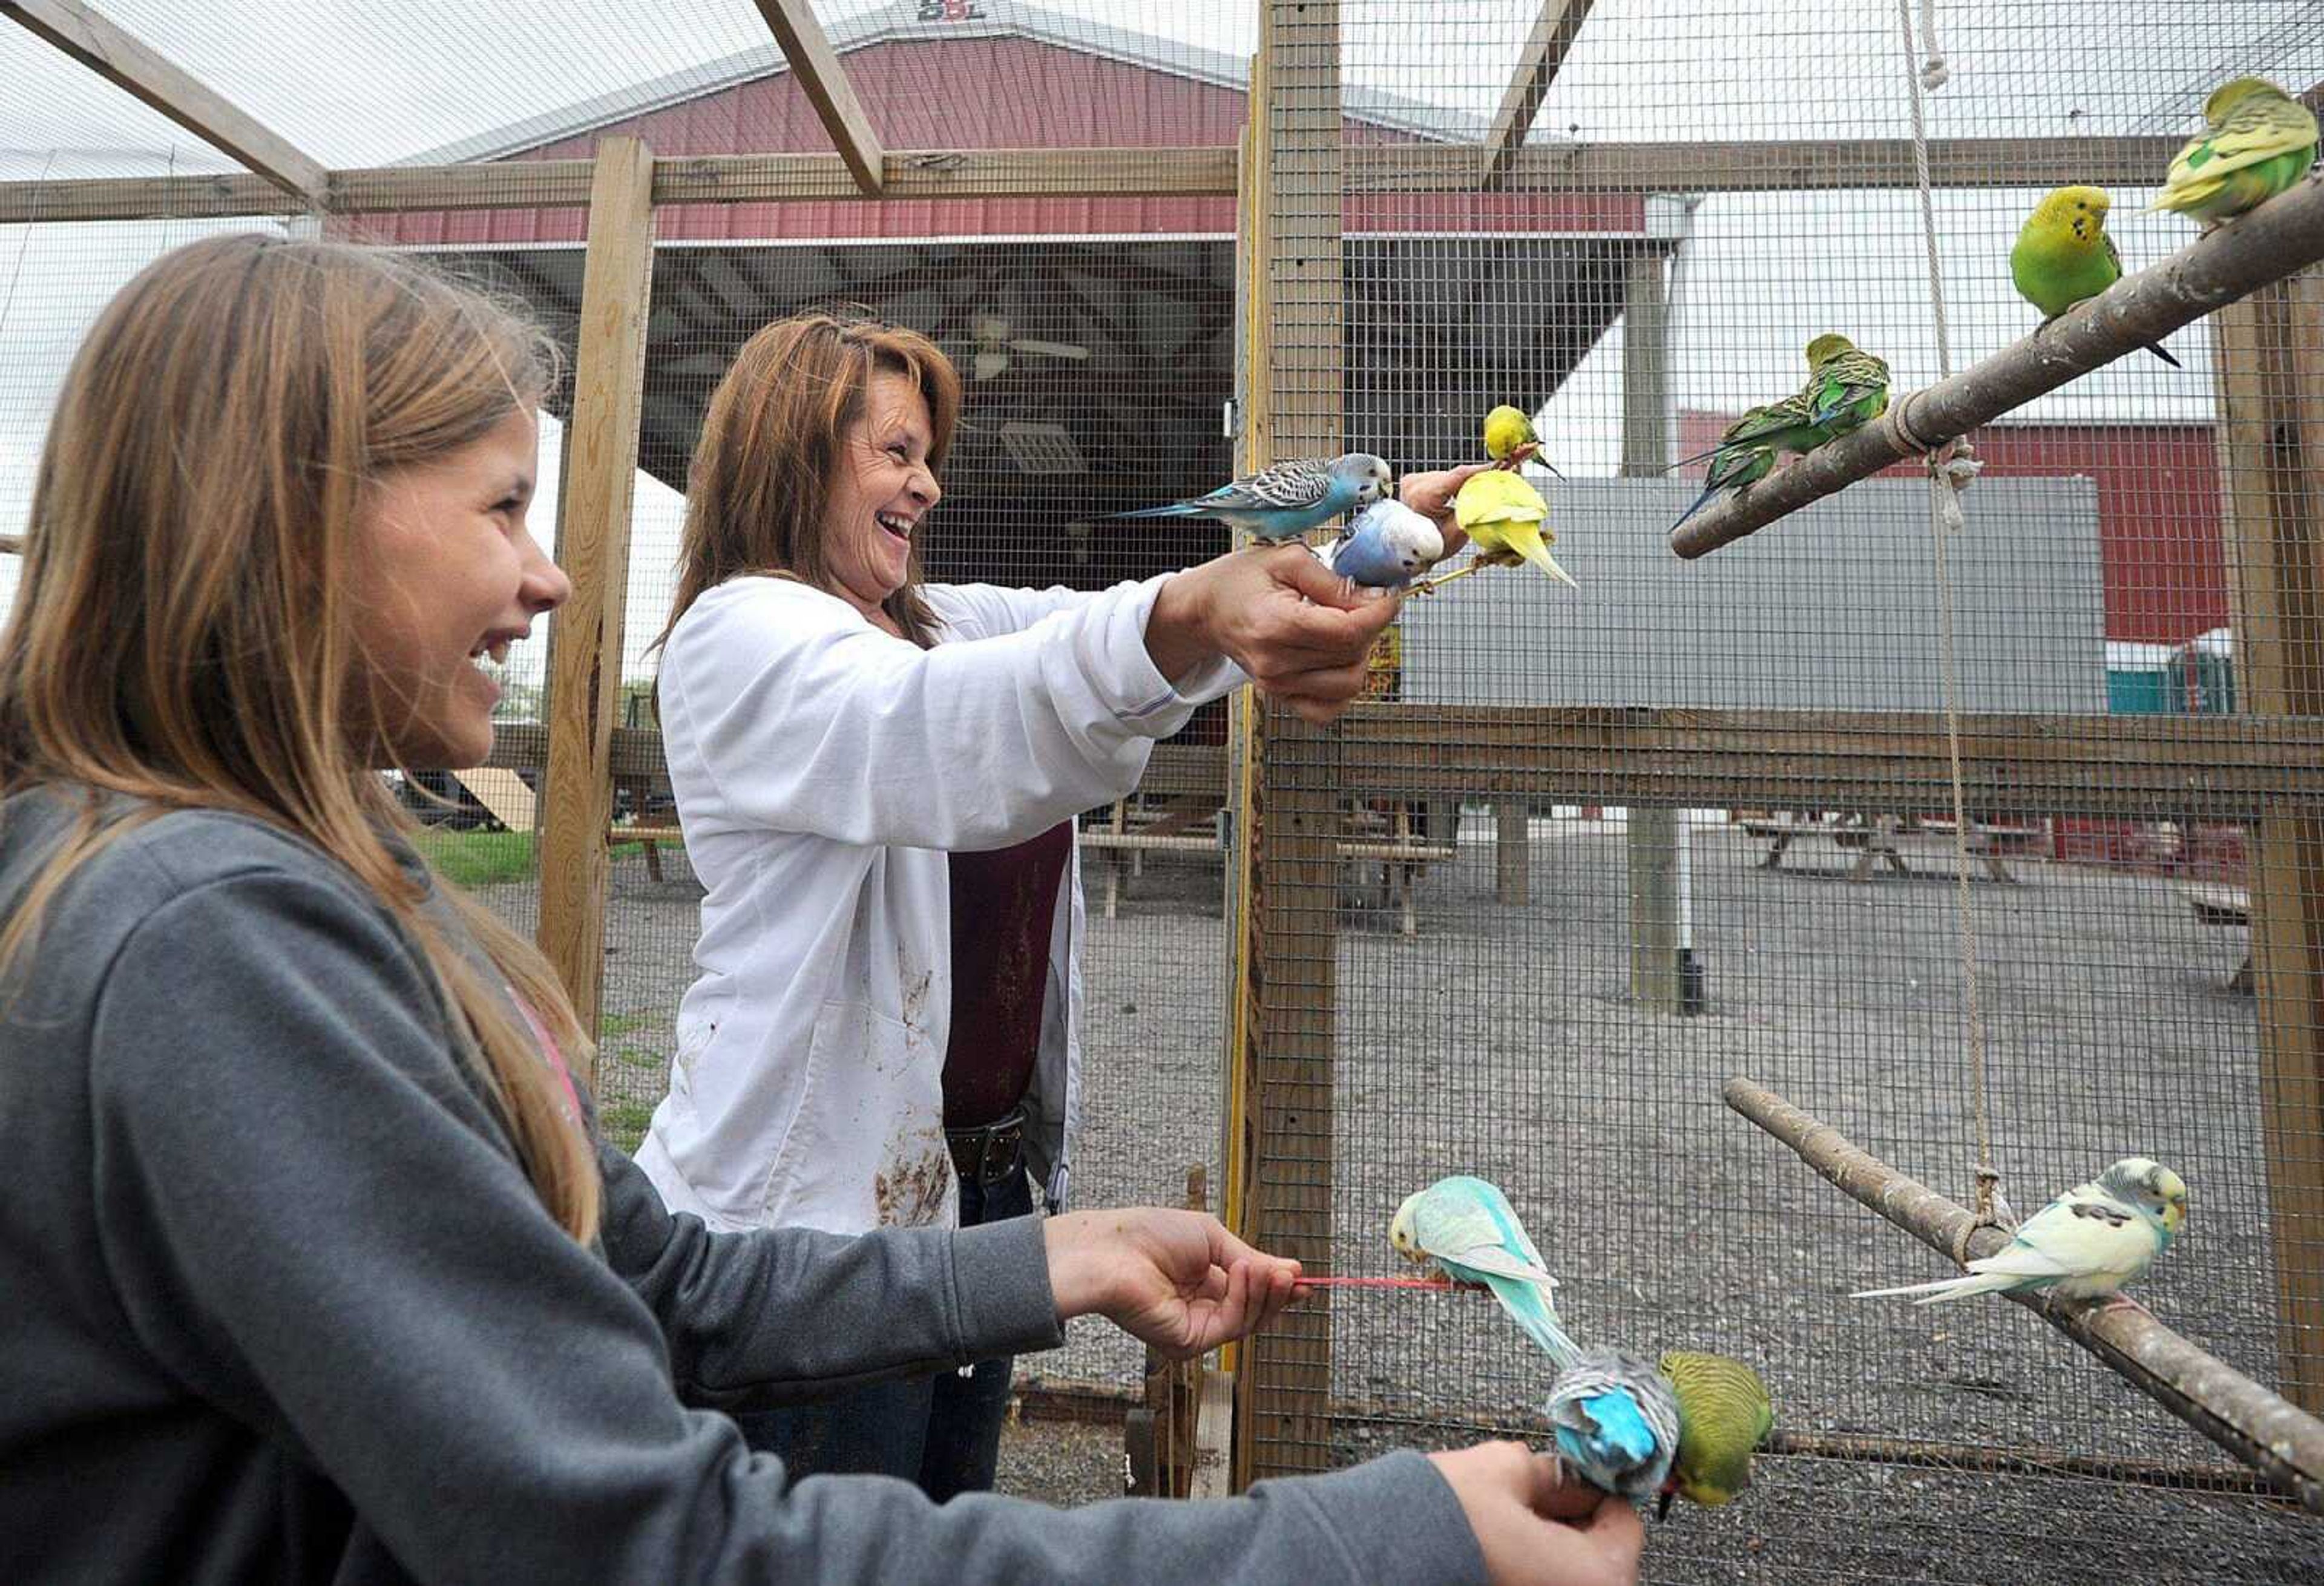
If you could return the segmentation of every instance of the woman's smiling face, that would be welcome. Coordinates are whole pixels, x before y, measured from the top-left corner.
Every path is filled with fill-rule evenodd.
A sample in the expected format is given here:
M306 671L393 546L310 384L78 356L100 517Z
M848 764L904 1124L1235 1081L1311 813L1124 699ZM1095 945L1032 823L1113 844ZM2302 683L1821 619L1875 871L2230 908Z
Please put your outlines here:
M873 370L862 414L842 436L839 458L830 487L825 553L837 594L883 627L882 603L904 586L909 573L912 536L943 493L928 463L934 431L927 404L912 376L890 369Z

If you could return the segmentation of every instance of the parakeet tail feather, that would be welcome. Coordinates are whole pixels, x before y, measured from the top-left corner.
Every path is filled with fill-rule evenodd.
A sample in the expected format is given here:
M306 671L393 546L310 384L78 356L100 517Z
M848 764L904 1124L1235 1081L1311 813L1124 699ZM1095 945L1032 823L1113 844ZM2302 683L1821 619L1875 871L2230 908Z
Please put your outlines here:
M1857 1292L1850 1296L1855 1298L1916 1296L1915 1305L1943 1303L2008 1288L2024 1280L2021 1274L1986 1273L1974 1274L1923 1284Z

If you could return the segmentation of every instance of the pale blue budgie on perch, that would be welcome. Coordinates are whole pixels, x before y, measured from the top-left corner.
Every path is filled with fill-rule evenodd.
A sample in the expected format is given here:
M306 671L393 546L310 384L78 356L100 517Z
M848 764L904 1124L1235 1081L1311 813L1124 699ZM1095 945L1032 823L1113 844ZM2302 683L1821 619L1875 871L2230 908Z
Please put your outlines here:
M1502 1192L1489 1182L1470 1176L1453 1176L1411 1194L1402 1203L1390 1225L1391 1242L1406 1260L1434 1264L1451 1281L1485 1286L1518 1325L1561 1369L1572 1361L1580 1348L1563 1329L1552 1298L1555 1282Z
M1336 517L1390 496L1391 473L1385 460L1372 454L1351 453L1331 459L1291 459L1245 475L1204 494L1171 504L1116 514L1120 518L1210 517L1218 519L1271 543L1295 539Z
M2094 1180L2070 1188L2015 1229L2012 1242L1994 1255L1968 1262L1966 1275L1922 1284L1858 1292L1852 1298L1914 1296L1918 1305L1935 1304L1987 1293L2047 1289L2070 1297L2108 1296L2117 1304L2136 1305L2118 1292L2123 1285L2142 1276L2175 1238L2186 1218L2187 1186L2180 1176L2150 1158L2136 1156L2117 1160Z

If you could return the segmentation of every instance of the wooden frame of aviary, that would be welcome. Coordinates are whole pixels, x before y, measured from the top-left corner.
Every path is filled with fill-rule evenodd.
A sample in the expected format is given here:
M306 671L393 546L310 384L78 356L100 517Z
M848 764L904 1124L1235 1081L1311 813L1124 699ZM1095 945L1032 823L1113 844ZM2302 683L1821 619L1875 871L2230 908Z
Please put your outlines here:
M1906 142L1526 143L1532 120L1591 12L1590 0L1544 0L1485 141L1341 146L1335 4L1259 0L1267 45L1255 72L1247 148L892 151L881 145L807 4L755 0L834 138L834 153L660 159L608 143L596 159L328 171L76 0L0 0L0 17L23 25L245 164L252 174L0 182L0 225L588 205L592 215L582 314L591 409L567 493L568 564L597 586L594 612L567 612L561 630L618 650L624 482L634 469L651 207L660 205L1002 197L1240 195L1251 295L1269 294L1269 311L1249 317L1248 460L1338 442L1338 195L1490 189L1712 192L1912 188L1917 178ZM2170 720L1969 715L1961 724L1972 807L2054 814L2149 813L2165 794L2177 810L2255 824L2261 871L2253 902L2273 1229L2282 1298L2281 1376L2293 1402L2324 1408L2324 625L2315 576L2324 511L2324 296L2312 274L2218 310L2234 598L2246 715ZM1947 782L1942 724L1926 714L1360 706L1327 733L1274 713L1255 725L1246 871L1252 878L1231 1057L1229 1202L1248 1228L1304 1250L1321 1232L1329 1200L1329 1088L1333 812L1297 791L1333 780L1353 792L1626 801L1637 807L1801 801L1867 808L1919 809ZM549 727L504 732L494 762L551 768L543 863L572 880L543 888L543 937L584 1009L593 1009L605 921L601 808L609 775L659 768L658 739L610 725L595 653L560 644ZM1934 139L1929 177L1940 188L2151 185L2179 140L2133 136L2066 140ZM1329 1333L1319 1322L1259 1356L1246 1388L1242 1479L1307 1466ZM2041 351L2078 357L2173 324L2169 290L2140 281L2138 304L2089 306L2040 337ZM2266 237L2298 225L2324 235L2318 198L2305 192L2180 256L2199 273L2266 252L2270 270L2292 257ZM1296 1136L1275 1121L1288 1105L1308 1109ZM1805 466L1838 467L1854 455L1836 447Z

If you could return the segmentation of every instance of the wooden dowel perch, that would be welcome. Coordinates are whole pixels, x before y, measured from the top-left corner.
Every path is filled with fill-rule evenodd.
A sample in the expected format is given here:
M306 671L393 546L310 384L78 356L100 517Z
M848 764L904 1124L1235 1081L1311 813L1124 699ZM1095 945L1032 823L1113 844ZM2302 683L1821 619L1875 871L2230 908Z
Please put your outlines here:
M1671 549L1682 558L1700 558L1902 459L1929 452L2104 364L2133 352L2273 281L2324 259L2324 182L2306 181L2147 269L2126 277L2104 293L1965 371L1894 401L1882 418L1812 452L1736 495L1713 503L1670 533Z
M2324 1424L2144 1314L2099 1300L2075 1300L2019 1294L2009 1296L2034 1311L2128 1380L2313 1513L2324 1514ZM1971 1212L1867 1154L1833 1130L1755 1082L1737 1076L1723 1087L1727 1104L1794 1149L1802 1159L1848 1194L1941 1252L1950 1255L1975 1219ZM1991 1255L2008 1242L2008 1234L1988 1226L1967 1237L1970 1259Z

